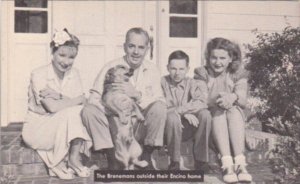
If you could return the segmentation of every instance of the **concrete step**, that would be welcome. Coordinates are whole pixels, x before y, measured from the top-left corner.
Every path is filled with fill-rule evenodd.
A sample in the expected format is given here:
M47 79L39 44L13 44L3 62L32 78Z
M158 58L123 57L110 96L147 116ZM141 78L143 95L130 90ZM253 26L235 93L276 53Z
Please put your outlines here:
M18 145L11 145L9 146L4 146L1 150L1 158L2 164L26 164L43 163L39 156L36 152L35 150L28 148L24 146Z
M31 163L33 164L28 163L26 164L4 164L0 166L0 176L10 175L13 176L32 176L47 175L48 173L44 163Z
M1 135L1 157L0 176L8 175L21 176L34 176L47 175L47 171L45 166L36 151L26 147L21 138L21 130L20 125L13 125L13 126L4 128ZM249 164L249 172L254 175L255 181L259 182L262 181L270 181L273 175L267 163L267 159L270 157L269 151L274 145L276 141L276 136L258 131L252 130L247 130L247 136L249 140L252 140L251 145L247 145L246 157ZM193 169L194 166L192 150L193 141L186 141L188 142L183 142L181 148L183 169ZM153 155L157 168L161 170L167 169L168 165L168 158L166 150L164 148L155 151ZM107 160L103 154L93 153L91 158L85 158L84 161L88 166L96 165L101 167L100 169L107 167ZM210 164L214 171L214 175L210 177L218 177L221 182L221 174L218 155L216 155L214 151L210 150Z

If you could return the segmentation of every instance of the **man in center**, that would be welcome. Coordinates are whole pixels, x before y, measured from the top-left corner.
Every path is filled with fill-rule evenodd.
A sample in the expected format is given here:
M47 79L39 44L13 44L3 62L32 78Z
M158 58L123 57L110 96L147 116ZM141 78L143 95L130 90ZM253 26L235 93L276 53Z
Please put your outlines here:
M109 167L109 169L118 169L117 162L116 163L113 141L117 131L112 122L112 116L107 114L101 102L101 99L103 91L103 86L106 74L109 69L118 65L123 65L129 68L132 73L132 77L130 77L130 81L126 83L116 83L112 85L116 90L120 90L133 99L139 106L145 118L145 121L139 124L137 128L134 127L135 133L135 137L143 146L143 151L141 159L147 161L148 165L146 169L154 169L151 160L151 155L154 149L163 145L163 136L167 111L160 83L160 74L155 64L147 61L145 59L149 46L149 36L147 32L141 28L131 28L126 34L126 39L124 45L125 56L112 61L105 65L98 75L90 92L88 103L83 109L81 114L83 122L86 127L88 132L92 138L94 145L94 150L104 151L107 156Z
M200 81L199 82L186 76L189 69L189 56L181 50L177 50L170 54L167 67L169 75L162 77L161 82L167 105L167 119L165 129L165 138L171 162L168 169L171 170L180 170L180 152L181 142L186 140L193 139L193 144L194 166L196 170L200 170L207 171L208 167L207 163L209 158L208 153L209 147L208 149L209 138L211 130L211 115L207 109L205 92L206 85Z

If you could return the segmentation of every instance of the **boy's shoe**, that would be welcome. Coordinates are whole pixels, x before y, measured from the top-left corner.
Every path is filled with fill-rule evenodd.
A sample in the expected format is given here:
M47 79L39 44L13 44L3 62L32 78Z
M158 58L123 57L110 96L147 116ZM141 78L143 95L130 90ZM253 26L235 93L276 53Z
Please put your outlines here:
M236 171L237 176L239 181L242 182L250 182L252 181L252 177L248 172L245 165L238 165Z
M233 166L225 167L223 170L223 181L227 183L236 183L238 182L238 178L236 173L234 171L234 166L232 165Z
M211 173L211 169L208 163L206 162L199 161L195 160L194 168L195 170L199 170L204 172L204 174L209 174Z
M170 166L169 164L168 170L180 170L180 163L179 162L171 161Z

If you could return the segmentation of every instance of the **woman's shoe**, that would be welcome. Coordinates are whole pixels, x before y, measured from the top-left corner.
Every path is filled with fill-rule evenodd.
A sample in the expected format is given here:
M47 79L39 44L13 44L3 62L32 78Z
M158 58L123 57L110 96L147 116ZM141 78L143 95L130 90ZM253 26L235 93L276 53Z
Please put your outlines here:
M236 171L238 179L240 182L250 182L252 181L252 177L248 172L245 165L238 165Z
M238 177L238 180L242 182L250 182L252 181L252 177L248 172L246 168L246 159L244 155L243 154L239 154L241 155L238 155L234 157L235 163L235 170Z
M91 170L87 167L83 166L85 167L79 168L77 168L75 169L71 167L69 169L73 170L74 173L80 177L89 177L91 173Z
M54 167L54 168L49 169L49 175L54 177L55 176L61 179L66 180L71 180L75 178L73 173L68 171L67 169L62 169Z
M223 181L227 183L234 183L238 182L238 179L236 173L234 171L234 167L233 160L231 156L227 155L228 156L222 156L221 158L223 173Z
M234 171L234 167L233 165L228 167L223 168L223 181L227 183L236 183L238 182L238 178L235 172Z

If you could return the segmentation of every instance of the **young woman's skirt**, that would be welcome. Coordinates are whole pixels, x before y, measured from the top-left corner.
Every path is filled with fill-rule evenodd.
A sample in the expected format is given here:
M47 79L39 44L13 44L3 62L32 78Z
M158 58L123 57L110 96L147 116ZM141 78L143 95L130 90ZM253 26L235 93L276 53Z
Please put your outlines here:
M71 141L77 138L84 139L80 152L85 154L86 156L90 156L90 149L92 145L92 142L82 122L80 114L82 106L74 106L62 110L56 113L47 115L41 115L31 112L28 113L28 116L23 128L22 135L24 142L30 147L36 150L42 159L49 168L53 168L60 162L65 159L69 151L71 145Z

